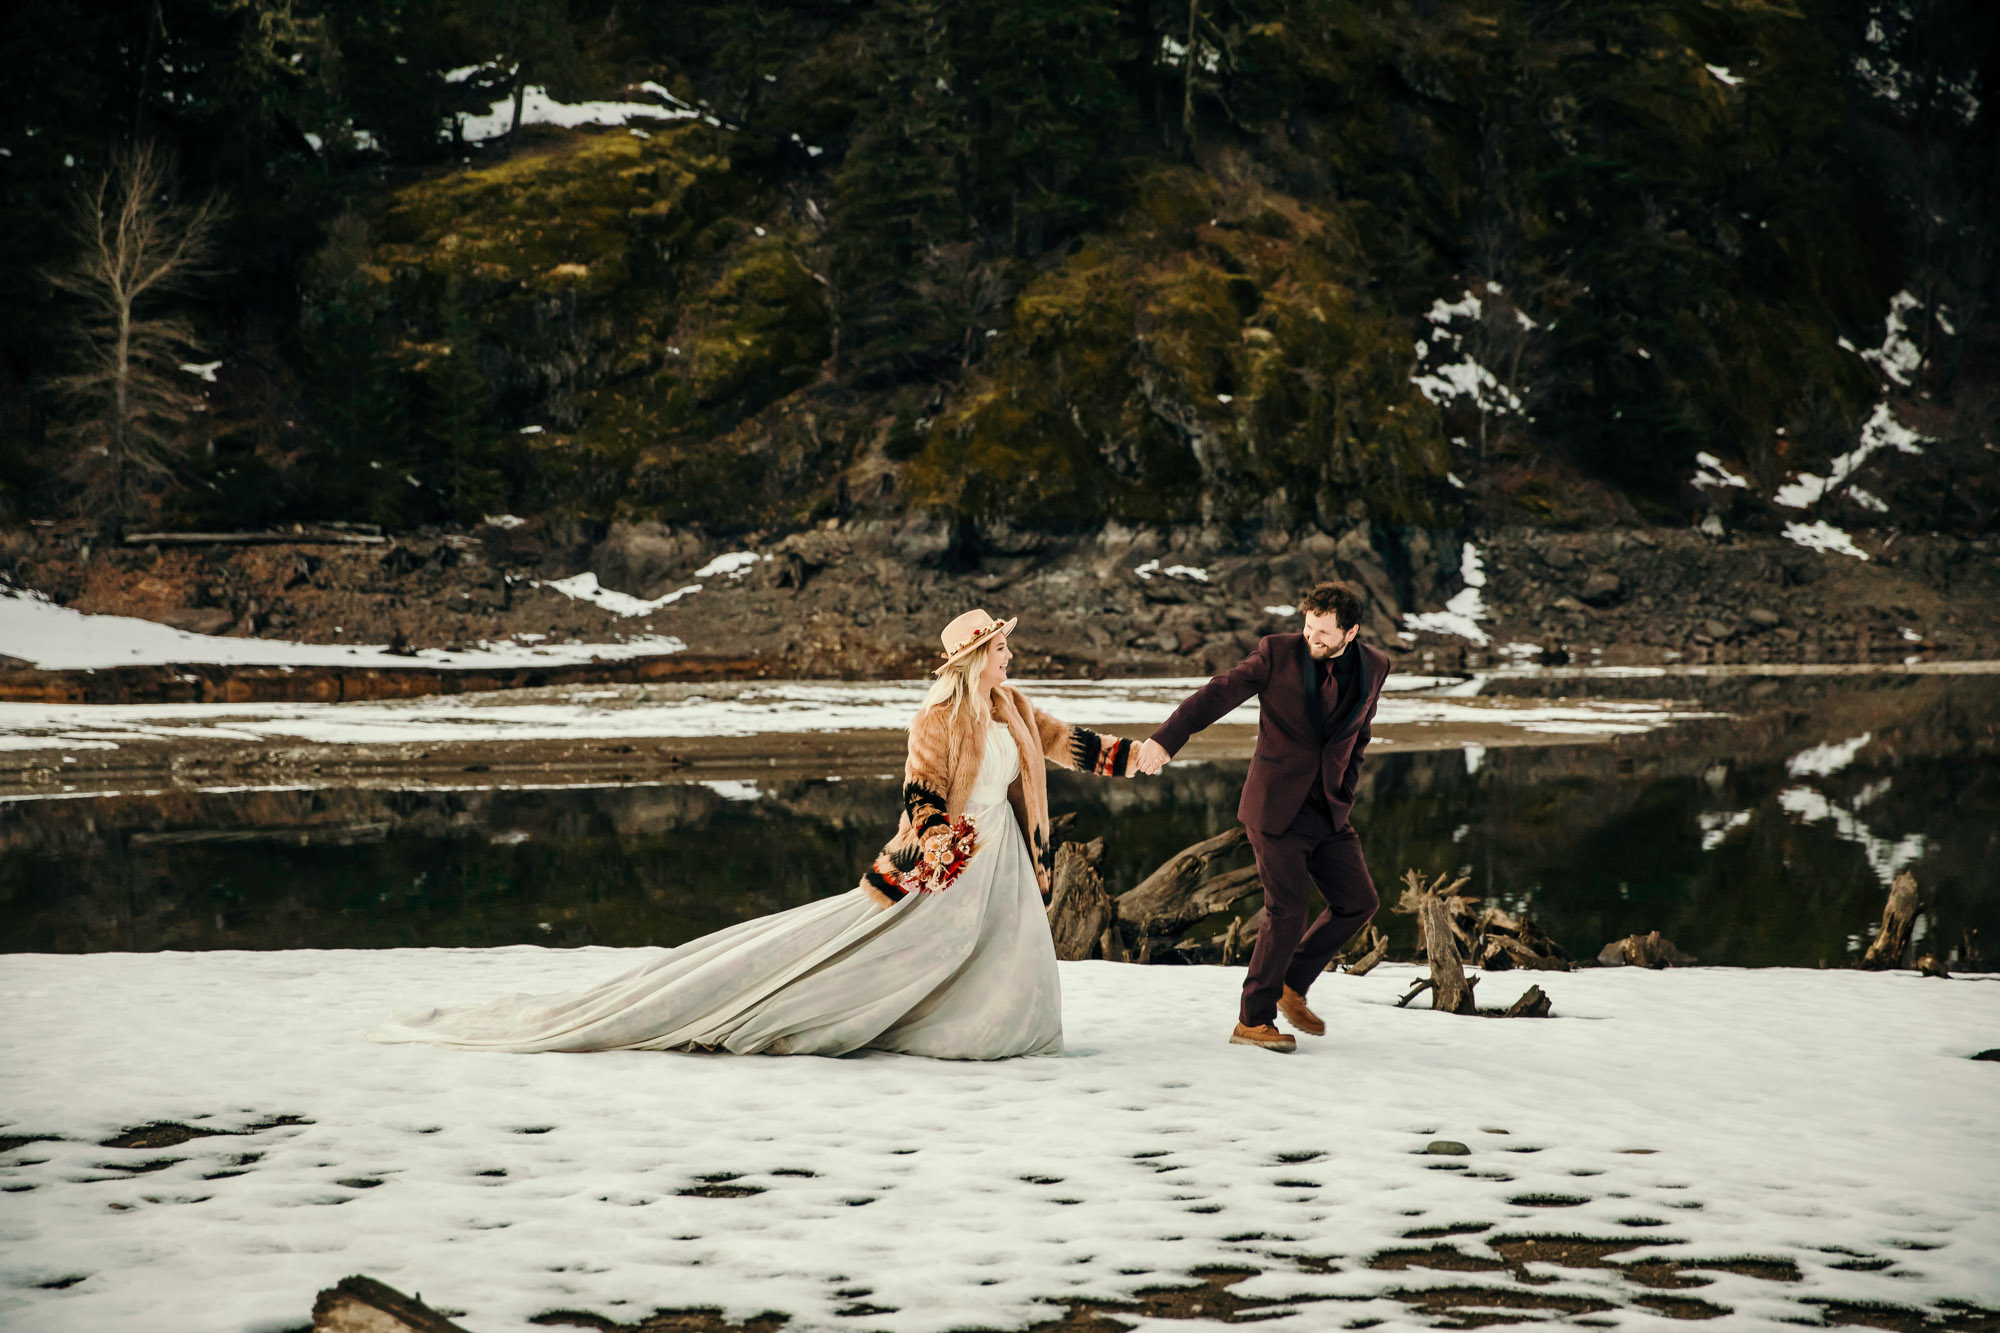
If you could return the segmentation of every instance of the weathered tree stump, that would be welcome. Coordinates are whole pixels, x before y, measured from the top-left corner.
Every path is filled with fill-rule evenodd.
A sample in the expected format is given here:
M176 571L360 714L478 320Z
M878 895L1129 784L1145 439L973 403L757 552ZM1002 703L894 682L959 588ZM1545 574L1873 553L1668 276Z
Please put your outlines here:
M1138 885L1115 898L1118 922L1146 936L1181 929L1207 913L1196 909L1194 898L1206 881L1208 868L1215 859L1242 846L1248 839L1240 825L1186 849L1172 857Z
M1906 870L1895 875L1884 910L1880 928L1861 959L1859 967L1865 970L1884 970L1903 966L1910 946L1912 929L1920 906L1917 883L1913 875Z
M423 1304L420 1299L409 1297L374 1279L359 1275L346 1277L335 1286L319 1292L313 1308L312 1333L467 1333L462 1327Z
M1057 958L1068 962L1087 959L1100 950L1106 929L1113 925L1115 909L1097 868L1105 849L1101 838L1085 844L1066 842L1057 849L1053 867L1051 899L1047 912Z
M1349 975L1364 976L1385 959L1388 951L1388 940L1385 934L1371 923L1355 938L1361 942L1361 951L1355 961L1347 964L1345 970Z
M1656 968L1690 965L1697 961L1694 956L1685 954L1656 930L1642 936L1636 934L1608 944L1600 951L1597 960L1600 965L1610 966L1629 965Z
M1425 955L1431 973L1398 1002L1400 1008L1428 988L1433 991L1433 1009L1459 1014L1476 1012L1472 990L1477 980L1468 980L1464 972L1458 933L1453 920L1453 899L1467 880L1462 877L1444 889L1445 875L1441 875L1426 887L1420 874L1412 869L1404 877L1406 887L1394 911L1416 916Z

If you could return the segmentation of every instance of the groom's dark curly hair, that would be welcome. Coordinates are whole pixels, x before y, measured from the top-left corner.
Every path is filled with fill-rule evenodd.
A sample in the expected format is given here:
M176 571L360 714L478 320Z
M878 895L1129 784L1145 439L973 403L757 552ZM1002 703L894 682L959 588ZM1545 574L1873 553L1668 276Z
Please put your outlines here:
M1343 630L1352 628L1360 622L1363 610L1363 597L1360 589L1351 583L1343 581L1330 581L1317 584L1302 598L1302 611L1315 615L1334 614L1338 625Z

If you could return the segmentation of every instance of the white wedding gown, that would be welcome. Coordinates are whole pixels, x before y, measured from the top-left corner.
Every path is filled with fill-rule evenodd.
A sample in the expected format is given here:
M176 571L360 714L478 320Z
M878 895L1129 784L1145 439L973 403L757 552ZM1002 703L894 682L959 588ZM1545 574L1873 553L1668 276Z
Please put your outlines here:
M681 945L596 988L575 994L508 997L472 1006L406 1016L369 1034L371 1039L511 1052L701 1049L740 1053L840 1055L868 1048L959 1060L1061 1054L1062 1044L1060 989L1052 941L1028 849L1006 792L1019 771L1019 751L1005 726L993 724L966 811L978 834L978 850L954 883L941 893L913 894L885 909L859 890L736 925Z

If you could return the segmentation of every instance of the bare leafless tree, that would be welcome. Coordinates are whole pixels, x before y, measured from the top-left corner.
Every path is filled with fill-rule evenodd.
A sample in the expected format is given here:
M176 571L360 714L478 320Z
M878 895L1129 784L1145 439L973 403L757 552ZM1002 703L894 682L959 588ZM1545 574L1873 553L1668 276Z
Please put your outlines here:
M224 201L214 193L193 204L176 198L172 157L144 143L118 150L93 183L77 191L68 230L76 248L72 259L48 274L51 284L75 298L76 316L68 332L76 346L72 369L52 383L69 408L66 433L74 443L68 470L108 523L124 521L134 485L146 477L167 473L186 444L185 427L203 405L196 379L179 368L193 347L193 328L185 317L169 309L166 300L209 271Z

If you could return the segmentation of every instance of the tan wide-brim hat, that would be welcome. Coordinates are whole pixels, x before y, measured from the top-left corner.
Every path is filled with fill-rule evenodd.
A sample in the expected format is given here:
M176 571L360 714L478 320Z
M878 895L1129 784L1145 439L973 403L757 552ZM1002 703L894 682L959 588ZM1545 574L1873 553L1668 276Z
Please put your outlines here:
M1003 638L1012 632L1019 620L1018 616L1004 622L997 621L982 609L975 609L962 614L949 623L940 634L944 658L932 674L939 675L954 663L995 638Z

